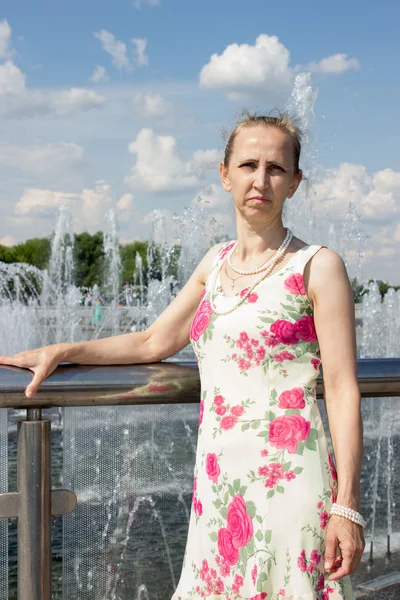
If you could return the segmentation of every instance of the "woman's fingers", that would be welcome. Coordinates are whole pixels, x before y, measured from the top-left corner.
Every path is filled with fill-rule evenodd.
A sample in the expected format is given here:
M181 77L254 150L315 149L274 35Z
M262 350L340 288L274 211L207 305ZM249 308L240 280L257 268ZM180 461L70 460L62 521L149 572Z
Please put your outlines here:
M31 382L27 387L25 391L25 394L27 398L31 398L35 395L44 379L45 379L47 375L46 370L42 369L39 369L34 371L34 376Z
M34 374L33 379L27 387L25 393L27 398L33 397L37 392L42 382L54 371L57 366L59 361L59 357L55 346L50 346L22 352L13 356L0 356L0 364L9 365L30 369Z
M23 366L19 363L21 363L21 359L20 355L16 354L18 355L8 356L0 356L0 364L14 366Z

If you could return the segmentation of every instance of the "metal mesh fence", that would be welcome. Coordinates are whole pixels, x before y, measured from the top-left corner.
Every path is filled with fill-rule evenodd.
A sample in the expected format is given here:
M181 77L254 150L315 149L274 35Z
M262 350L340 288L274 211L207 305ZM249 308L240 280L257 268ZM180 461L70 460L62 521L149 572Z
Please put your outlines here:
M64 487L74 490L78 498L78 506L74 513L64 517L63 586L63 599L69 600L166 600L172 595L179 578L186 540L193 483L193 472L197 439L198 405L159 405L159 406L76 408L69 408L64 410Z
M1 450L0 455L0 492L3 493L8 491L8 409L0 409L0 446ZM0 600L8 600L8 519L0 519Z

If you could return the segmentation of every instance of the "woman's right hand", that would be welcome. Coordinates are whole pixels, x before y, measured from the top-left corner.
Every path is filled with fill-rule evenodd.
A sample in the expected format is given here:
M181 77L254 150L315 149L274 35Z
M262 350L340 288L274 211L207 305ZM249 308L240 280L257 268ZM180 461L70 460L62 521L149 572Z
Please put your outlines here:
M33 397L38 390L42 382L55 370L62 358L61 349L59 345L56 344L32 350L24 351L18 354L10 356L0 356L0 364L13 366L30 369L34 374L32 381L26 388L25 393L27 398Z

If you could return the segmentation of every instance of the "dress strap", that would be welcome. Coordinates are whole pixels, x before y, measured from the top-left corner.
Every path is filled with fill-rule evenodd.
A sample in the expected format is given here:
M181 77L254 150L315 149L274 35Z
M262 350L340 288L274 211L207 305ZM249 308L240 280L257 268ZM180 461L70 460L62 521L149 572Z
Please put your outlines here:
M313 256L322 248L326 248L326 246L320 245L309 245L304 247L297 251L294 263L295 263L295 268L296 272L303 274L306 265Z

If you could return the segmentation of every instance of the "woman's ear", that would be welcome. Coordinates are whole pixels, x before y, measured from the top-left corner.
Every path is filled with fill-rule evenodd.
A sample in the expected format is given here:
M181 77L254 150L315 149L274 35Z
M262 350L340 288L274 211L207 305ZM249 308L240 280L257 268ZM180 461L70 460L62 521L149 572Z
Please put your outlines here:
M293 197L293 196L297 190L303 178L303 174L301 170L298 171L298 172L293 175L293 180L291 185L289 189L289 192L287 196L289 198Z
M229 168L225 167L224 161L221 161L219 165L219 169L220 177L225 192L230 192L231 190L231 185L228 178L228 169Z

